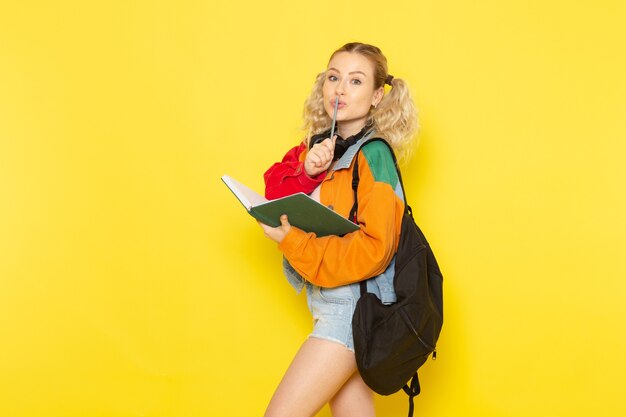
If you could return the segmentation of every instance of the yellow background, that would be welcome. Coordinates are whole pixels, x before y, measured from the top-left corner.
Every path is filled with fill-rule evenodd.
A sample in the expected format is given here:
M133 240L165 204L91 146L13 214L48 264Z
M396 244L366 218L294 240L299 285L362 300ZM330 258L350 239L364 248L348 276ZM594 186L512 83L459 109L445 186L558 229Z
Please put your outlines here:
M422 371L423 394L416 399L416 416L625 416L626 288L626 168L626 61L624 57L626 9L624 1L325 1L310 2L124 1L3 1L0 7L0 416L259 416L297 348L311 329L304 296L296 296L280 273L280 254L219 180L225 172L261 192L263 171L300 139L301 109L316 74L323 70L332 50L351 40L378 44L389 58L391 73L410 82L421 114L420 148L403 173L417 220L430 239L445 275L445 321L437 361L429 361ZM379 416L404 416L408 405L403 393L376 399Z

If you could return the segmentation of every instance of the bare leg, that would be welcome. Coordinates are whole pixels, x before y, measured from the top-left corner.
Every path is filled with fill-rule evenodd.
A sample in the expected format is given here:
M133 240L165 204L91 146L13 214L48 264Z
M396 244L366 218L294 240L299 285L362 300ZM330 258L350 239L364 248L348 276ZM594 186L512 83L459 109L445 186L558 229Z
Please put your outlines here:
M330 406L333 417L375 417L374 397L370 388L366 385L357 370L330 401Z
M265 417L311 417L325 405L339 390L354 373L356 369L355 354L340 344L319 338L311 337L304 342L285 374L271 400L265 413Z

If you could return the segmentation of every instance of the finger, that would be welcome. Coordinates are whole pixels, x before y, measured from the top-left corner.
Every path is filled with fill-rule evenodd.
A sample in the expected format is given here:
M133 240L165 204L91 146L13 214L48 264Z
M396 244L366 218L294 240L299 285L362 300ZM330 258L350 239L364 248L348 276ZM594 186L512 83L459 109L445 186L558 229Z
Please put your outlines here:
M332 157L333 151L329 147L327 144L323 144L319 150L320 153L318 154L321 158L322 164L326 164Z
M330 139L327 139L322 142L316 145L316 147L311 151L318 152L327 153L329 149L330 151L332 146Z
M290 226L288 219L288 216L285 214L284 214L280 216L280 221L282 226Z
M331 160L334 153L337 136L336 135L331 138L326 139L323 143L325 149L329 151L329 157Z
M317 149L326 156L325 157L325 158L332 157L333 150L333 145L329 137L322 142L319 145L321 146Z
M320 166L321 162L321 159L318 154L314 151L313 151L309 154L310 158L310 161L316 166Z
M262 229L265 235L268 236L270 235L268 234L272 228L269 226L265 224L260 222L261 221L257 221L257 222Z
M317 156L319 162L319 166L323 166L326 162L328 159L328 148L327 150L325 146L323 146L319 148L315 154L315 156Z

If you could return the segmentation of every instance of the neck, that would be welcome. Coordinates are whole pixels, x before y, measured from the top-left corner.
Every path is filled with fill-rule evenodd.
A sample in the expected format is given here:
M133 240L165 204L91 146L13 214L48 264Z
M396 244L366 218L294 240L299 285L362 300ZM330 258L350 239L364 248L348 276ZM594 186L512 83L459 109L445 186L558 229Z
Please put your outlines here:
M356 134L362 130L365 125L365 120L355 120L353 121L349 121L345 122L337 123L337 132L341 137L345 139Z

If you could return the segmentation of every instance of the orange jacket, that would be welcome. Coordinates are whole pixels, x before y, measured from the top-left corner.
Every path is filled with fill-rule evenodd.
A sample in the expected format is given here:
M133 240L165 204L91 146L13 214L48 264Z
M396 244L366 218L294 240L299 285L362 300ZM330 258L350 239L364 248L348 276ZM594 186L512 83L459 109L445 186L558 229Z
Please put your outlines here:
M324 287L334 287L348 284L377 276L386 270L393 258L397 249L404 207L402 192L393 159L387 147L382 142L373 142L364 146L358 151L359 165L358 208L357 217L360 230L341 236L318 237L313 233L307 233L293 226L278 247L291 265L304 279L316 285ZM353 205L352 174L356 150L372 135L367 135L344 154L321 180L320 202L347 218ZM265 174L266 190L278 190L282 185L294 192L293 183L306 184L299 191L310 193L305 187L320 180L308 177L303 168L303 162L306 156L306 145L291 149L281 163L274 164Z

